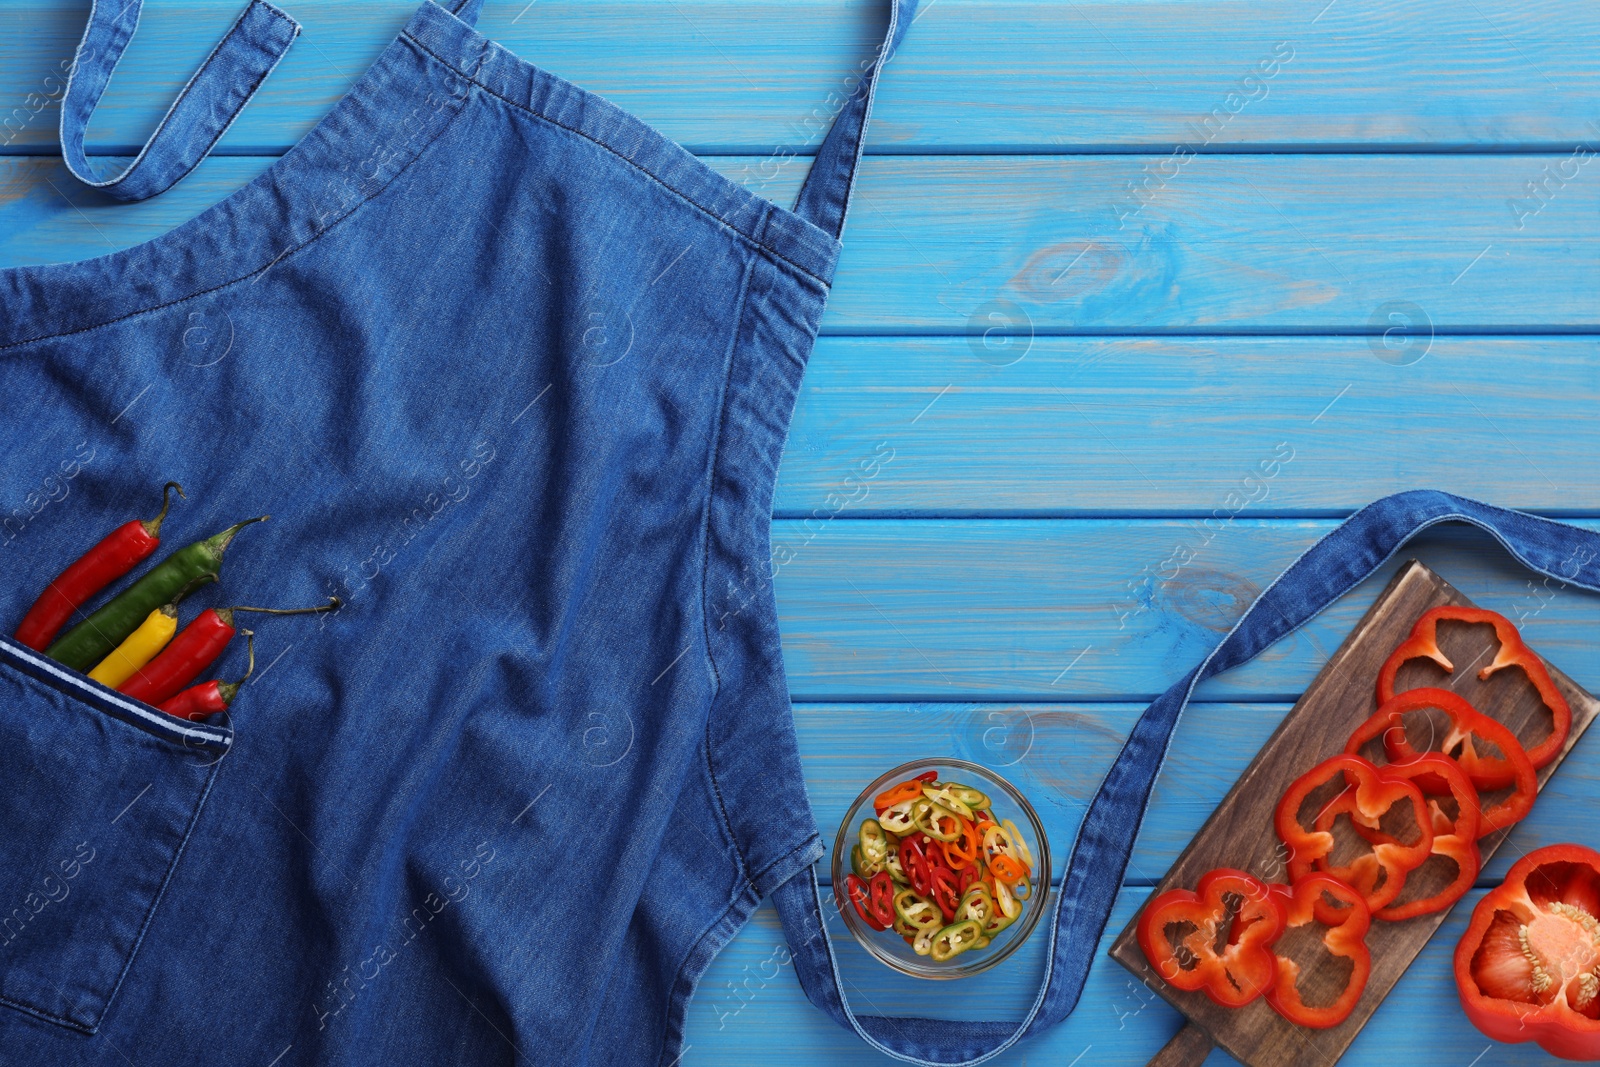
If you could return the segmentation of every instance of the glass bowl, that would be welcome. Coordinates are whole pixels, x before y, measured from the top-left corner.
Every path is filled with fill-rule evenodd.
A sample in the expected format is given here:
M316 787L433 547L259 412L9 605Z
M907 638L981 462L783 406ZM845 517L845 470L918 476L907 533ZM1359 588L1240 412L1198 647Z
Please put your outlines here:
M953 758L928 758L908 762L885 773L864 788L849 808L835 836L832 858L832 883L842 919L856 940L874 957L899 972L924 979L956 979L978 974L1004 961L1031 935L1049 906L1051 859L1044 827L1033 807L1011 783L995 773L969 761ZM998 822L1013 819L1034 856L1036 883L1019 919L995 936L985 949L970 949L940 963L929 956L919 956L893 928L878 932L866 924L848 901L845 879L852 873L850 850L858 841L861 822L876 815L873 799L894 785L931 770L938 772L940 781L955 781L978 788L991 799L990 812Z

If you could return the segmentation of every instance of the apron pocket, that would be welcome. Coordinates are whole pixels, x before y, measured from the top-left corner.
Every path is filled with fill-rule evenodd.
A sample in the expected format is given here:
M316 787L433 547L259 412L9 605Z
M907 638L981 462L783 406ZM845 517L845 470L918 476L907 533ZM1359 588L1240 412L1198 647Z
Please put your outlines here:
M184 722L127 698L0 636L0 1003L84 1033L95 1033L130 966L232 738L229 728Z

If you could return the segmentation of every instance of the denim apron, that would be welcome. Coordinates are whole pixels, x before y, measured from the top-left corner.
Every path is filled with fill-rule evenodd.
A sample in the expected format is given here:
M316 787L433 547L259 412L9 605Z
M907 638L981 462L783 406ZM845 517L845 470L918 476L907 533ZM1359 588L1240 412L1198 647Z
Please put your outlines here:
M976 1064L1067 1016L1078 1000L1177 718L1197 682L1248 660L1372 572L1418 529L1454 518L1485 527L1528 566L1573 585L1600 587L1600 537L1546 520L1424 491L1368 506L1289 568L1211 655L1142 716L1083 820L1051 914L1043 985L1020 1022L938 1022L854 1014L843 995L814 870L823 846L804 789L781 658L770 574L769 509L788 421L828 292L878 72L911 20L914 2L891 2L888 32L826 136L792 212L746 192L613 105L507 53L472 30L478 0L453 0L453 10L427 2L329 115L258 178L168 235L92 261L0 271L1 619L19 620L41 584L112 526L145 513L168 478L189 490L163 530L167 551L260 513L229 550L221 583L195 593L192 604L300 605L339 595L337 614L257 625L259 667L229 713L202 724L173 719L0 638L0 1064L268 1065L677 1063L687 1003L704 968L765 897L777 904L801 985L812 1002L881 1051L914 1064ZM198 164L296 36L293 20L254 0L126 171L101 180L83 154L84 127L139 16L139 0L94 6L62 113L63 154L76 176L131 201L164 191ZM235 647L218 673L243 669Z

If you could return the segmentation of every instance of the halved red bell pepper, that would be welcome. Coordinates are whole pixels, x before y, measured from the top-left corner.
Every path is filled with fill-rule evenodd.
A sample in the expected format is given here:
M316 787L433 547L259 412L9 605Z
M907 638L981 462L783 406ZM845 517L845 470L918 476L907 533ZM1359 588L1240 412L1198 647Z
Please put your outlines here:
M1439 743L1438 750L1451 756L1478 790L1493 790L1513 786L1513 793L1498 803L1481 808L1478 838L1520 822L1531 810L1539 790L1535 770L1527 753L1506 726L1480 713L1452 691L1430 688L1403 691L1384 704L1350 736L1345 752L1358 753L1368 742L1381 737L1390 760L1401 763L1420 754L1410 738L1404 716L1410 712L1435 709L1444 713L1452 724ZM1419 786L1433 794L1444 794L1450 787L1440 779L1428 775L1418 779ZM1500 750L1501 757L1479 755L1474 740L1483 741Z
M1538 849L1513 864L1503 883L1480 900L1454 955L1454 970L1461 1002L1470 1021L1487 1036L1501 1042L1533 1041L1555 1056L1577 1060L1600 1060L1600 853L1580 845L1562 844Z
M1452 905L1471 888L1481 868L1481 854L1477 844L1480 816L1477 792L1455 761L1439 753L1425 753L1407 761L1379 766L1380 775L1413 780L1426 792L1431 792L1424 783L1443 782L1456 805L1457 815L1452 819L1435 800L1428 801L1433 833L1431 855L1445 857L1455 865L1457 873L1451 883L1436 893L1401 903L1391 903L1373 914L1378 918L1389 921L1398 921L1442 910ZM1351 812L1352 825L1358 834L1375 845L1396 840L1380 827L1366 823L1356 812ZM1317 818L1316 829L1325 830L1331 827L1335 813L1331 806Z
M1269 1005L1285 1019L1307 1028L1328 1028L1343 1022L1355 1010L1371 972L1371 956L1365 941L1371 918L1362 893L1329 874L1311 874L1295 882L1293 886L1274 884L1270 888L1285 910L1285 930L1303 926L1315 920L1328 927L1321 940L1331 954L1348 959L1352 967L1345 987L1330 1003L1315 1007L1305 1004L1298 988L1299 964L1289 957L1274 952L1276 979L1266 994Z
M1298 881L1318 869L1360 889L1369 910L1379 909L1395 900L1403 887L1406 873L1423 864L1432 849L1433 829L1423 795L1416 785L1405 779L1383 777L1376 766L1362 757L1346 753L1324 761L1291 784L1276 808L1275 825L1279 837L1289 849L1290 881ZM1394 841L1373 844L1370 853L1345 866L1336 865L1330 860L1336 840L1330 831L1316 828L1316 816L1310 830L1301 823L1299 815L1303 803L1320 788L1343 778L1344 790L1326 802L1375 827L1383 815L1397 804L1410 803L1418 830L1418 840L1410 845Z
M1284 929L1286 918L1283 902L1264 883L1245 872L1222 867L1201 877L1196 890L1171 889L1149 901L1140 916L1137 937L1147 959L1160 977L1178 990L1202 991L1216 1003L1225 1007L1243 1007L1270 989L1278 972L1272 946Z
M1477 673L1480 679L1486 679L1501 670L1512 667L1520 668L1552 714L1552 732L1538 743L1526 749L1535 768L1541 768L1553 760L1565 744L1571 728L1570 706L1555 684L1542 660L1524 642L1513 624L1499 613L1480 608L1445 605L1428 610L1416 622L1409 636L1393 652L1380 670L1378 681L1378 699L1380 706L1393 697L1396 674L1404 663L1416 659L1429 659L1449 673L1455 667L1440 649L1437 640L1437 627L1441 620L1493 626L1499 643L1495 659Z

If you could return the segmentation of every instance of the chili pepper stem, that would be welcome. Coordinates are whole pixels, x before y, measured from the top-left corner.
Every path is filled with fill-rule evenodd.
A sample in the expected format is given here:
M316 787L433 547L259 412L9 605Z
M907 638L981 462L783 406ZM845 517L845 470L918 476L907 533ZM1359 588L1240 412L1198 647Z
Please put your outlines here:
M329 596L329 604L291 609L276 609L247 606L235 606L219 609L217 613L226 625L232 627L234 623L233 613L238 612L251 612L278 615L292 615L325 613L338 610L343 604L339 596Z
M254 631L244 630L247 641L248 664L245 674L235 681L219 683L218 691L224 703L231 705L241 687L253 674L255 663L253 643Z
M202 542L211 553L220 558L239 531L245 526L270 519L270 515L264 515L239 522Z
M163 504L160 512L153 519L141 521L140 525L149 537L157 537L169 511L172 491L175 489L180 498L187 499L186 495L181 485L174 481L168 481L163 488Z

